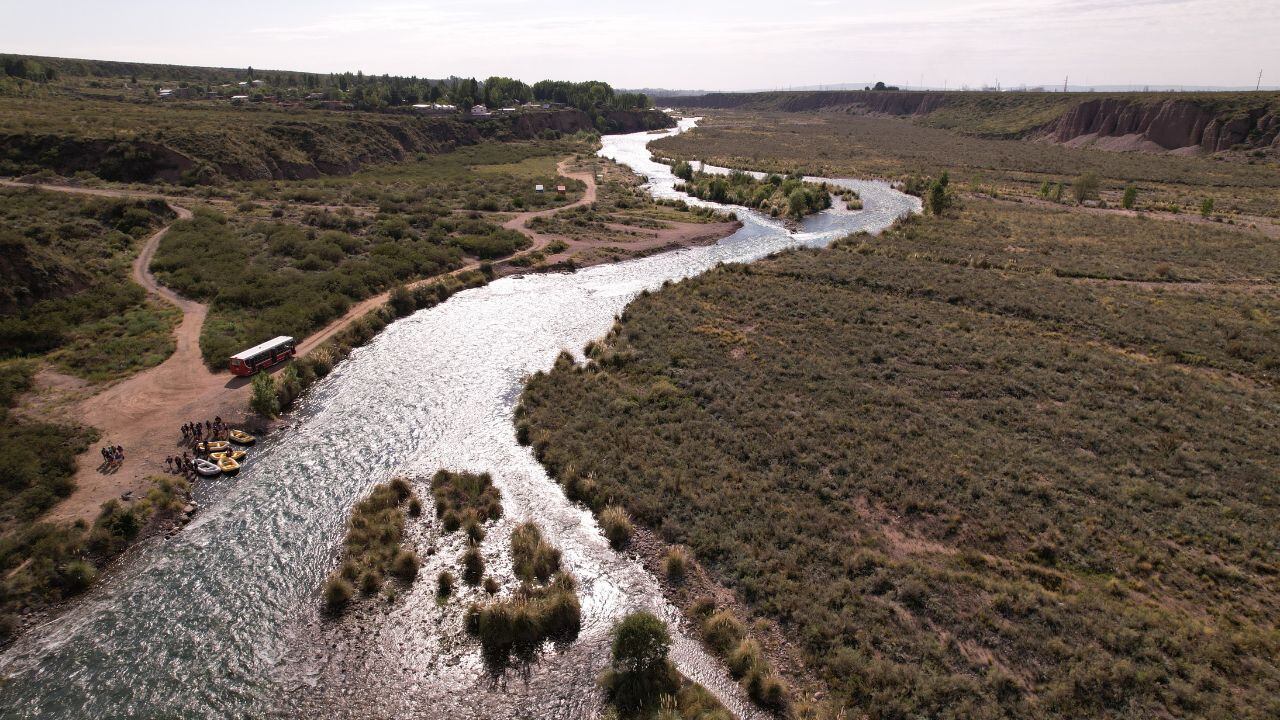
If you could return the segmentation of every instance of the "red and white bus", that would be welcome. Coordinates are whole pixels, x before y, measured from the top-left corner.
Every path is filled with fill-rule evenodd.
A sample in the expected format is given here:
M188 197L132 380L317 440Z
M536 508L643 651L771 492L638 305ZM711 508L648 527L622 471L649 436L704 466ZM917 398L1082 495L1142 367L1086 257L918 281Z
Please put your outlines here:
M256 372L287 360L296 355L296 344L294 338L289 336L280 336L243 351L232 356L229 361L229 369L234 374L242 376L252 375Z

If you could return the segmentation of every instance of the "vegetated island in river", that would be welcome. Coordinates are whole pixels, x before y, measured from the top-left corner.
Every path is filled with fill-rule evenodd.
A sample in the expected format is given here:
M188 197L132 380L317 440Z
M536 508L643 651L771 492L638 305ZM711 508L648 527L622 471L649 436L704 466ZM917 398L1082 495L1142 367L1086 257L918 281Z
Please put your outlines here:
M701 199L718 203L739 205L760 210L774 217L783 217L795 220L831 207L832 199L829 187L826 183L814 183L806 181L797 173L787 175L771 174L759 179L748 173L736 170L724 175L695 170L689 163L681 161L674 166L673 173L685 182L676 185L675 189ZM855 192L841 189L847 202L858 200Z

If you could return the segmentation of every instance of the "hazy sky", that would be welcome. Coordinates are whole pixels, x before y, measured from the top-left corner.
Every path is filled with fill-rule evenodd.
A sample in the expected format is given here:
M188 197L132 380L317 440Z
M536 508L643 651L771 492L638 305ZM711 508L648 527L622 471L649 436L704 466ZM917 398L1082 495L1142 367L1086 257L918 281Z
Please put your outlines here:
M212 2L0 1L0 51L88 58L329 72L347 70L433 77L507 75L525 79L601 79L620 87L747 89L883 80L892 84L942 86L1039 83L1060 85L1068 73L1073 85L1144 84L1250 86L1263 68L1263 85L1280 85L1280 0L977 0L970 2L882 0L697 0L612 3L575 0L406 2L402 0Z

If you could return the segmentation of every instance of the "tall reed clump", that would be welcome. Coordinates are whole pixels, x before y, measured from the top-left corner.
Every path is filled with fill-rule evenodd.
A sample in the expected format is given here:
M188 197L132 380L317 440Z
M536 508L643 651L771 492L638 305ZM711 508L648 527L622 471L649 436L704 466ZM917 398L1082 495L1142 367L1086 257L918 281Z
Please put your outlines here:
M599 514L599 522L606 537L613 549L621 549L629 543L634 533L634 527L629 516L621 506L608 506Z
M395 478L390 481L376 485L370 493L353 507L343 545L341 565L327 579L323 592L325 608L332 613L340 613L353 598L357 587L365 594L372 595L381 589L389 575L409 584L416 579L421 563L416 551L403 543L405 514L402 508L416 499L410 482L403 478Z
M543 540L537 524L525 523L517 527L511 539L514 572L522 581L520 588L510 597L470 605L465 618L466 629L480 639L486 659L495 664L505 664L513 653L529 658L545 640L567 640L575 638L580 630L581 618L580 604L576 594L576 581L570 573L559 571L560 552Z
M450 533L464 527L473 541L479 542L484 536L481 526L484 522L498 519L503 515L499 491L493 486L491 475L487 472L478 474L463 472L453 472L441 469L433 477L431 483L437 516L441 519L445 531Z
M710 649L723 659L734 678L740 681L754 702L768 709L781 710L787 703L787 686L776 674L756 641L747 637L743 624L731 610L723 609L706 617L701 626L704 640Z

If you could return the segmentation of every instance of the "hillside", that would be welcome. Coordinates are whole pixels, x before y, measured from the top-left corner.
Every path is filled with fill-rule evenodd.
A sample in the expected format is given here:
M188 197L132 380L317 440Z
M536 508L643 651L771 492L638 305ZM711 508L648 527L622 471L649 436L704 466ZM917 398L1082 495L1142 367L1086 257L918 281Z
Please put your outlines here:
M19 175L46 169L64 175L88 171L105 180L210 184L221 180L296 179L349 174L365 166L403 160L419 153L433 154L486 141L522 140L597 130L588 114L576 109L538 111L474 120L457 117L420 117L408 114L346 112L272 107L236 107L223 104L173 103L132 103L98 100L0 98L0 175ZM606 114L609 123L621 132L668 126L670 119L654 111L613 111Z
M1099 149L1137 149L1157 151L1197 148L1208 153L1243 148L1280 147L1280 93L1077 93L977 92L816 91L810 92L718 93L701 96L663 98L665 103L676 107L794 112L819 111L911 117L924 124L987 137L1046 139L1062 143L1084 144L1096 141Z

